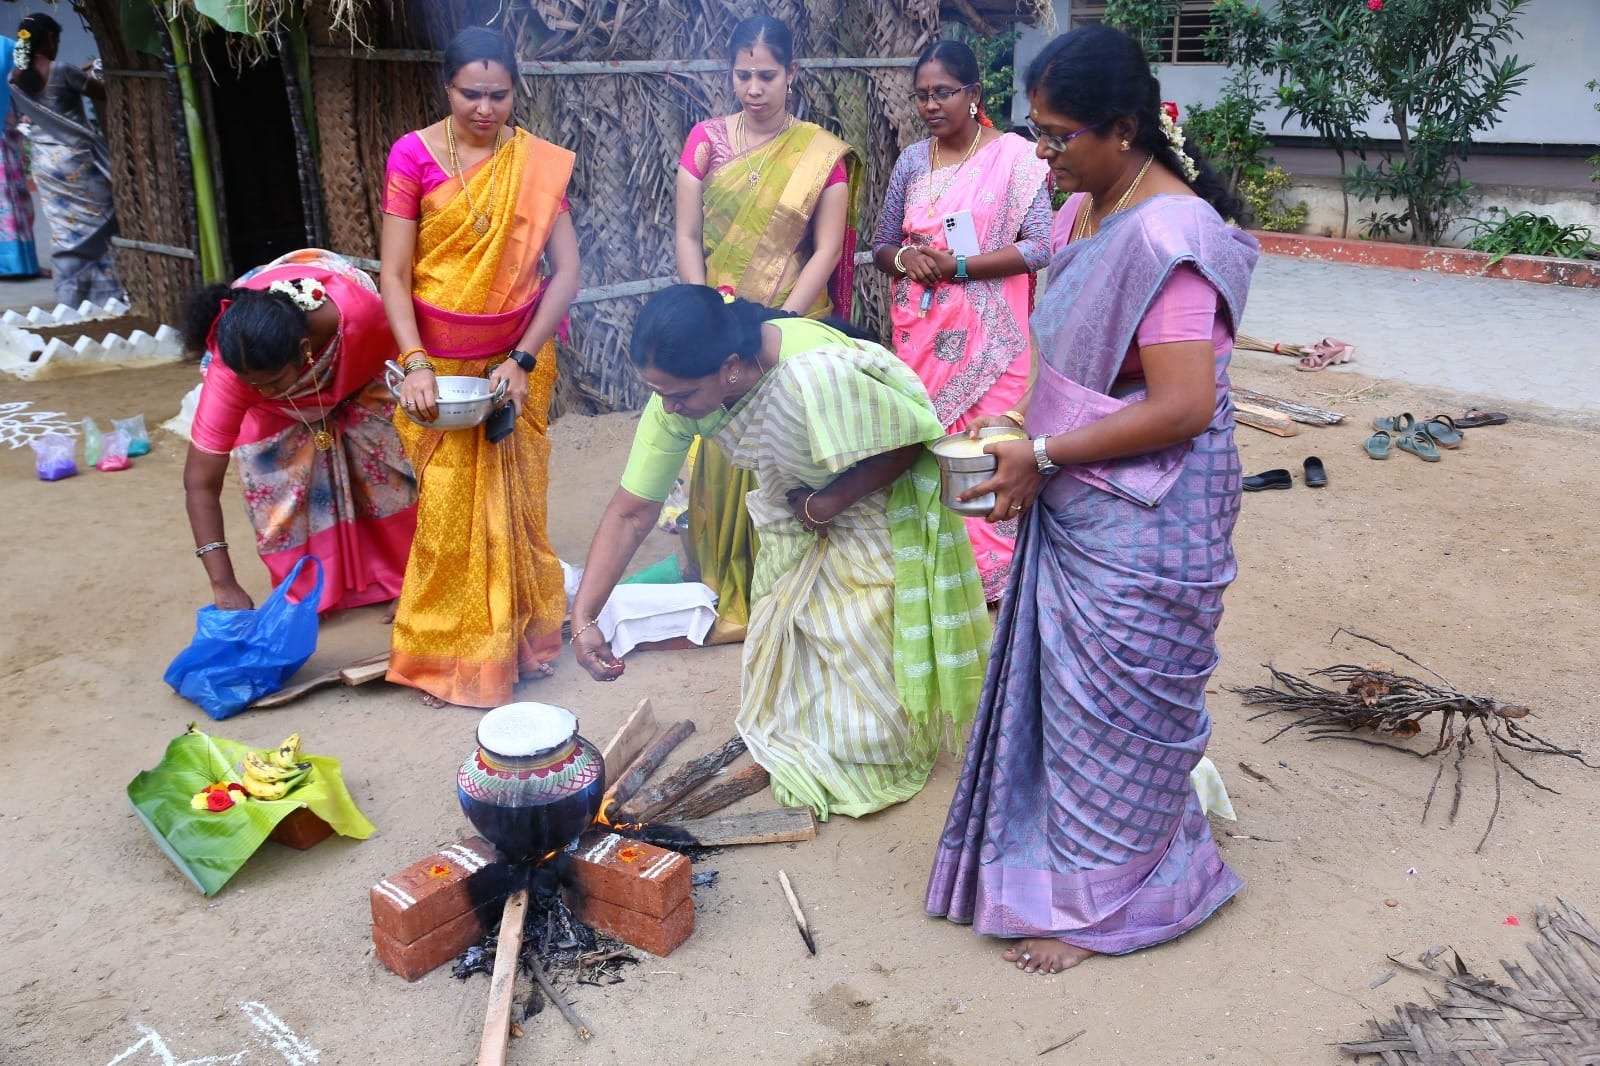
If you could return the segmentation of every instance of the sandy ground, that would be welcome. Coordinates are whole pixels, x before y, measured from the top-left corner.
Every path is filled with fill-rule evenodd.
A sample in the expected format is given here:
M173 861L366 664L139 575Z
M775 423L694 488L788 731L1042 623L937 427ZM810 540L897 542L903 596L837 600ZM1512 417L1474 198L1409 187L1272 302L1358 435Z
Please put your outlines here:
M1238 383L1346 410L1347 424L1283 439L1240 429L1245 469L1295 468L1294 490L1247 496L1236 539L1241 575L1227 597L1211 754L1230 785L1240 821L1216 824L1222 849L1248 887L1208 923L1176 942L1053 977L1025 976L1000 962L997 944L921 913L926 872L955 775L948 757L921 797L870 819L831 821L814 842L728 850L707 860L721 880L697 891L698 930L669 960L646 959L620 986L577 989L577 1004L597 1035L585 1046L549 1011L511 1049L512 1062L1022 1063L1081 1028L1087 1032L1048 1062L1339 1063L1333 1041L1362 1037L1366 1018L1427 994L1424 980L1404 974L1374 990L1390 952L1407 958L1434 944L1451 944L1482 973L1524 955L1535 903L1560 894L1600 918L1593 826L1600 774L1558 758L1525 761L1559 796L1508 779L1499 825L1480 855L1473 852L1489 815L1492 777L1481 751L1470 758L1460 818L1419 820L1434 765L1372 748L1286 736L1264 746L1275 722L1253 720L1226 686L1263 682L1267 660L1299 672L1341 661L1397 663L1393 655L1330 637L1342 625L1396 644L1467 689L1530 705L1549 737L1600 753L1593 660L1600 633L1595 424L1522 409L1513 425L1470 431L1465 447L1430 465L1404 454L1373 463L1358 448L1372 415L1461 409L1468 398L1426 394L1349 372L1302 376L1274 357L1240 355ZM162 667L187 640L206 586L191 552L179 481L183 443L158 432L153 453L125 472L38 483L26 449L0 450L0 541L5 547L1 732L8 751L0 799L10 870L0 902L0 1061L7 1064L216 1063L458 1064L474 1060L488 980L455 981L443 970L408 985L379 966L369 943L368 886L467 831L453 795L454 768L472 747L476 712L423 709L410 693L383 684L320 693L278 711L246 713L215 731L263 747L299 730L309 750L342 758L353 793L380 830L370 841L331 840L304 854L268 844L215 899L203 900L170 865L129 811L123 787L199 714L162 685ZM636 656L620 684L594 685L567 658L556 679L524 686L525 695L575 708L589 737L603 739L646 694L663 718L692 717L699 727L683 754L709 749L729 736L737 698L737 649ZM624 460L631 418L560 420L551 494L553 540L564 558L578 560ZM174 412L193 370L174 367L33 385L4 382L5 399L102 420L142 409L153 425ZM385 648L387 632L371 609L328 624L314 666ZM775 881L778 867L787 869L814 919L820 954L806 956ZM1299 461L1310 452L1325 458L1332 483L1320 492L1299 484ZM247 540L242 509L231 489L225 501L234 540ZM247 586L265 593L265 569L242 553ZM640 559L652 563L673 547L662 537Z

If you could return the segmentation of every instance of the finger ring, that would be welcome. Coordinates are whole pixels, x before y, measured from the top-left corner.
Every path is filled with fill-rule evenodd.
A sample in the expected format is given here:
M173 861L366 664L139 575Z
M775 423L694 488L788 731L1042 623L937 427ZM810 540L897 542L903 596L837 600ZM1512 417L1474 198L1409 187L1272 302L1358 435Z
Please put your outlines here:
M415 401L411 400L404 401L404 407L411 408L416 406Z
M1019 503L1013 503L1010 508L1013 512L1022 510L1022 505Z

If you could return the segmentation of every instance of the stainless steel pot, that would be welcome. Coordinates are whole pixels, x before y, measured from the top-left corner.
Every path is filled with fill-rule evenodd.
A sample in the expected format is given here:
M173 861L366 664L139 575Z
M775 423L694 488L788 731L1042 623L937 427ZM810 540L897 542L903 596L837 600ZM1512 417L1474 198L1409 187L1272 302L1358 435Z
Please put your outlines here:
M437 377L439 416L432 422L424 421L402 406L401 410L413 421L430 429L449 430L472 428L482 423L505 399L506 385L503 379L492 392L487 378L446 375ZM399 387L405 376L405 370L393 360L386 362L385 383L397 402L402 402Z
M958 502L957 497L989 479L997 469L997 461L992 454L958 455L950 452L970 450L974 445L994 440L1024 439L1025 435L1019 429L1008 427L991 427L980 430L978 441L973 441L966 430L944 437L930 445L941 472L941 501L945 506L959 514L977 517L986 516L993 510L996 500L991 492L965 502Z

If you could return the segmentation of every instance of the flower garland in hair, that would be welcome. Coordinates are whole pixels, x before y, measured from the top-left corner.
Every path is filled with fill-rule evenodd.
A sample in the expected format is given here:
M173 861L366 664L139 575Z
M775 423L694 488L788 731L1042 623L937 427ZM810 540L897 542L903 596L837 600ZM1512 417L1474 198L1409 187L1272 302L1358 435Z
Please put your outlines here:
M288 298L300 309L307 312L315 311L323 305L327 297L326 289L316 280L309 278L298 278L274 281L268 287L268 291Z
M16 36L13 58L14 68L21 69L28 66L31 61L31 32L25 29L18 29Z
M1198 169L1184 149L1186 141L1182 126L1177 123L1178 107L1173 101L1162 101L1160 108L1160 123L1164 134L1180 164L1186 182L1192 185L1198 178Z

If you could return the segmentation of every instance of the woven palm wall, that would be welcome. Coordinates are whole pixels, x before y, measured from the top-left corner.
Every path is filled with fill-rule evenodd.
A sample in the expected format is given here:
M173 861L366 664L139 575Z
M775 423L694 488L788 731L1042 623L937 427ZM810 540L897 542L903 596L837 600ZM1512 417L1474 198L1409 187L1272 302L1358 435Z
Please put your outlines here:
M570 195L588 289L673 275L674 184L678 154L693 123L736 108L725 72L523 74L517 116L530 130L578 154ZM539 0L504 7L500 21L524 61L645 60L722 60L733 26L752 13L769 13L785 21L795 32L797 58L912 57L938 33L938 0L906 0L892 4L868 0L776 0L768 5L712 0L661 0L657 2ZM372 9L357 30L362 42L387 59L358 58L352 36L313 21L315 113L322 147L321 172L333 249L376 258L383 167L390 144L406 131L439 119L445 106L436 63L394 52L437 48L466 21L465 5L418 3L408 19ZM860 215L860 249L868 248L890 169L902 146L923 134L907 99L910 73L904 66L801 71L794 110L856 146L867 162ZM590 412L638 407L646 394L626 363L628 335L643 296L626 296L575 305L556 403L558 410ZM876 329L886 320L887 285L871 266L858 270L856 320Z
M96 39L106 75L107 99L95 105L110 151L114 199L122 238L178 250L195 248L188 171L181 158L182 142L174 136L176 98L161 63L124 47L119 20L119 0L78 0L74 7L83 15ZM116 248L117 272L128 292L136 312L174 323L184 300L197 284L197 260L148 249Z

